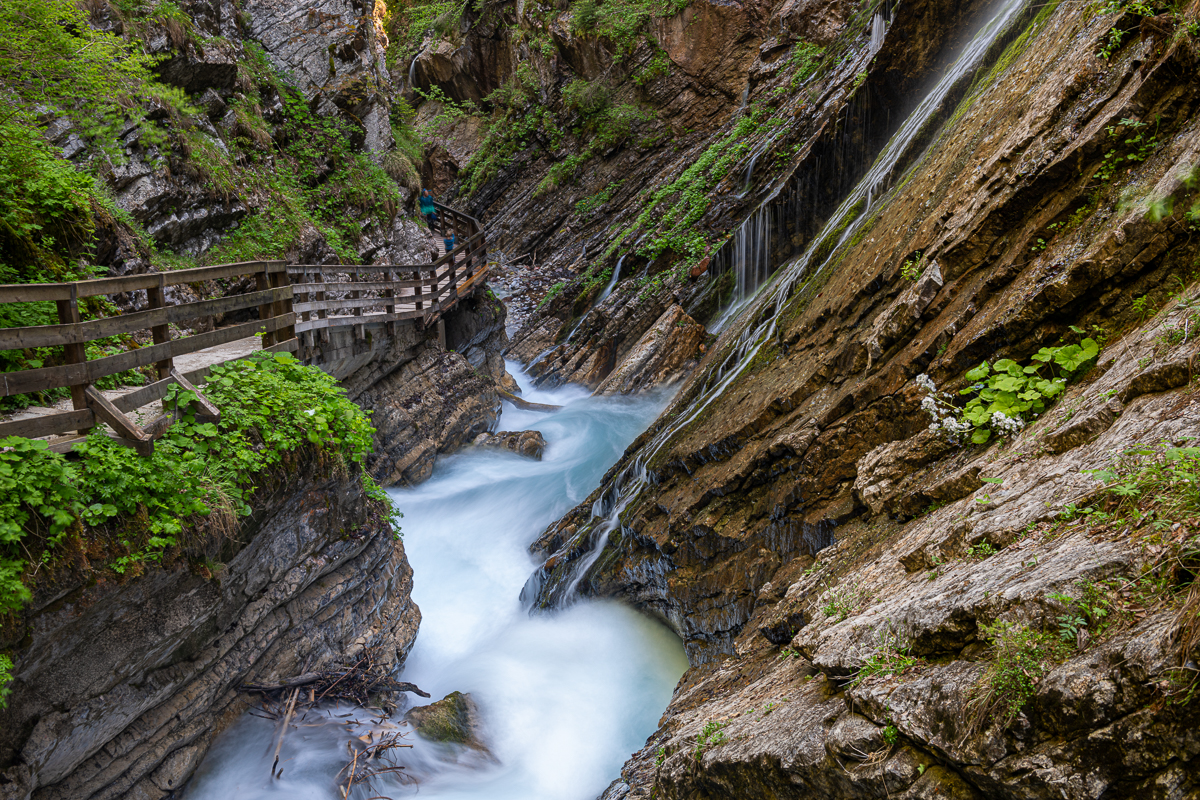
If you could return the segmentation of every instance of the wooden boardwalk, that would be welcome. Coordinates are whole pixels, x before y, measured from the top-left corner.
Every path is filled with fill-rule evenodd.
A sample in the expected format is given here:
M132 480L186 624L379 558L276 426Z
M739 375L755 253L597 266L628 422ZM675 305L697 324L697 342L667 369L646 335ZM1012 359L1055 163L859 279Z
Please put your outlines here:
M55 302L60 324L0 329L0 350L62 348L62 365L0 374L0 397L69 387L71 393L70 408L37 410L0 423L0 435L51 439L51 448L65 453L92 428L105 423L116 438L144 453L152 452L153 441L181 411L168 408L149 422L134 417L138 409L163 399L172 384L195 390L213 364L244 357L259 350L295 352L306 363L320 364L341 357L364 337L394 336L397 323L428 328L484 281L487 269L485 236L477 220L440 204L437 237L453 231L457 242L453 252L447 254L438 239L438 257L428 265L290 265L280 261L252 262L59 284L0 285L0 303ZM98 320L80 321L79 299L145 291L147 310ZM212 281L253 282L252 290L200 302L167 304L166 287ZM100 338L149 330L151 343L119 354L88 360L85 345ZM93 384L107 376L154 365L158 380L144 387L117 392L100 392ZM207 332L172 339L172 326L192 325L207 318L230 314L256 318ZM218 416L200 395L203 416ZM347 328L352 335L334 335Z

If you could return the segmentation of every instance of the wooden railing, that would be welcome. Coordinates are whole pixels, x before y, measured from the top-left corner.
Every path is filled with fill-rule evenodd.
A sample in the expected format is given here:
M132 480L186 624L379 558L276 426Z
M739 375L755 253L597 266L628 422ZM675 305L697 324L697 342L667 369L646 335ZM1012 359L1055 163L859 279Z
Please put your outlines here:
M316 364L337 357L340 351L331 348L333 328L355 326L355 339L364 339L367 326L382 326L388 336L393 335L396 321L413 320L421 327L429 327L485 279L487 267L484 231L476 219L441 204L434 204L439 211L436 233L441 241L451 234L455 236L455 246L430 264L408 265L343 265L321 266L289 265L288 270L295 295L296 329L301 341L300 358Z
M0 351L62 346L64 364L0 374L0 397L69 387L74 410L0 423L0 438L15 435L36 438L72 432L82 435L102 422L112 427L118 439L146 454L179 410L174 410L142 428L125 415L165 396L175 382L190 390L209 371L206 367L183 374L174 367L173 359L261 334L263 350L297 352L304 361L319 364L338 355L329 345L334 329L354 325L353 339L363 339L367 327L383 327L385 335L393 336L396 322L410 320L421 329L430 326L481 283L486 273L486 249L482 227L475 219L439 204L439 234L455 234L455 247L430 264L361 266L299 266L280 261L252 262L68 283L0 285L0 303L56 302L59 324L0 329ZM167 306L165 287L254 277L255 291L209 300ZM148 301L145 311L83 322L80 317L78 301L85 298L145 290ZM158 381L109 401L93 385L102 378L154 364ZM199 318L257 309L258 319L172 340L169 327ZM98 339L148 330L153 343L112 356L87 360L86 345ZM218 414L197 391L202 416ZM67 451L78 439L52 443L52 449Z

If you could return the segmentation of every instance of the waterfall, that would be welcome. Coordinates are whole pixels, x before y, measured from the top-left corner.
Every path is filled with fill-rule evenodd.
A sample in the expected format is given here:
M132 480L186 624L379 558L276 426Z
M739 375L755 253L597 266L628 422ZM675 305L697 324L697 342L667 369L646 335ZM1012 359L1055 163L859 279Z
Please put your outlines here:
M600 296L595 305L598 305L610 296L619 279L622 265L625 255L622 253L614 269L612 277Z
M770 274L773 267L770 261L771 210L765 202L736 231L731 242L716 255L724 268L734 270L737 287L734 300L718 324L739 331L723 360L710 370L697 397L643 447L635 464L648 465L665 445L679 432L696 420L712 401L723 394L775 334L778 317L803 277L813 277L835 260L841 247L853 238L869 216L869 202L885 194L898 164L914 145L920 133L939 110L955 86L974 75L982 65L987 52L1023 10L1027 0L1002 0L990 20L976 33L936 85L902 123L866 173L800 255L775 274L766 291L755 295L755 281ZM619 515L652 476L644 480L616 481L612 488L622 495L603 523L604 531L587 557L576 561L570 586L577 587L592 565L597 561L611 531L619 524ZM826 254L820 263L811 263L818 253Z
M408 73L408 87L414 89L416 88L415 75L416 63L420 53L412 59Z
M882 12L876 12L872 19L870 47L870 52L873 57L882 47L886 30L886 23L884 18Z

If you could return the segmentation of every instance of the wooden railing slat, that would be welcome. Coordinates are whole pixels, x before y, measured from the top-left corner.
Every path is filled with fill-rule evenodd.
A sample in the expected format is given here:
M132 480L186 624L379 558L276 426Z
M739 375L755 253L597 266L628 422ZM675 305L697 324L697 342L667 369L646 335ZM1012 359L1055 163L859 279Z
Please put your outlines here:
M0 351L83 343L110 336L142 330L168 323L178 323L199 317L226 313L256 306L261 302L282 299L284 294L290 294L291 286L278 289L200 301L77 323L0 329Z

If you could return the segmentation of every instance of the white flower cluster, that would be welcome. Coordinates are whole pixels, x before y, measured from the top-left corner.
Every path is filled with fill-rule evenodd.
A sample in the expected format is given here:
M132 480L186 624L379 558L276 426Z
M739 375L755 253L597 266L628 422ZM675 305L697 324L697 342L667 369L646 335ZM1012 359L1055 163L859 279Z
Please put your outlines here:
M968 422L958 420L959 410L951 401L950 394L943 392L938 392L931 378L926 374L921 374L914 379L918 386L928 393L922 400L921 407L931 418L930 431L944 436L947 440L956 444L961 444L972 434L973 426Z
M1018 433L1025 427L1025 423L1021 418L1009 416L997 411L993 413L989 426L993 432L1000 436L1006 437L1014 435Z

